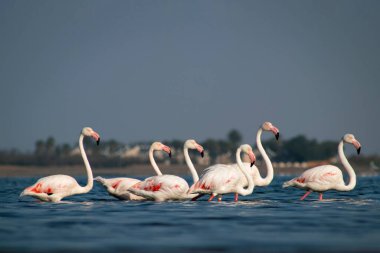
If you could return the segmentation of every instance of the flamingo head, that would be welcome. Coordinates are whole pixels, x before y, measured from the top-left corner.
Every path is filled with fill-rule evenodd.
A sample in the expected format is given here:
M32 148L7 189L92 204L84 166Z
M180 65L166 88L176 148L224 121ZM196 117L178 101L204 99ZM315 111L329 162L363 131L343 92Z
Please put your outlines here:
M82 130L81 134L85 136L92 137L96 142L98 146L100 142L100 135L96 132L90 127L84 127Z
M278 128L274 126L271 122L264 122L261 128L265 131L271 131L275 136L277 141L279 138L279 134L280 136L279 130Z
M343 136L343 140L344 142L352 144L356 148L357 152L357 154L360 154L361 149L361 145L358 140L356 140L353 134L347 134Z
M151 148L154 150L163 151L167 153L168 153L168 154L171 159L171 151L170 147L169 147L165 145L160 142L154 142L153 144L152 142Z
M242 151L242 152L246 153L249 157L251 163L251 167L253 166L256 160L256 158L253 152L252 147L248 144L244 144L240 147Z
M190 149L195 149L200 153L203 158L204 156L204 148L194 140L192 139L190 139L186 141L184 146Z

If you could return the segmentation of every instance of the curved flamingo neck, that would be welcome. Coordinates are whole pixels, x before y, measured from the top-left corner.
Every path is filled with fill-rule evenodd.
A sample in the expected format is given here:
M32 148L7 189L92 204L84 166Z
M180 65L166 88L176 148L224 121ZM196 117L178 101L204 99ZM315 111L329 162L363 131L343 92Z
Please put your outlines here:
M151 146L149 150L149 159L157 175L159 175L159 176L163 174L161 172L155 161L153 153L154 153L154 148Z
M238 167L244 175L246 178L248 182L248 186L247 189L245 189L240 185L239 184L238 189L237 191L239 194L244 196L252 193L254 188L254 183L252 177L249 175L245 169L245 167L241 159L241 147L239 147L236 152L236 158L238 166Z
M199 182L199 177L197 172L190 158L188 151L188 148L185 144L184 149L184 154L186 163L189 168L190 171L193 179L193 184L195 184L198 180Z
M258 149L264 160L267 170L267 174L265 178L262 178L258 170L258 179L256 183L256 185L262 186L266 186L270 184L273 179L273 175L274 173L272 164L265 150L262 145L261 140L261 136L263 131L264 130L260 127L257 133L256 140L257 145Z
M87 174L87 182L86 186L82 187L81 188L81 193L86 193L90 191L93 187L93 175L92 170L90 165L86 154L84 149L83 142L84 136L82 133L79 138L79 146L81 155L84 162Z
M350 164L349 163L344 153L344 149L343 148L344 144L343 140L339 143L338 150L339 157L341 161L349 176L349 181L348 185L344 185L340 187L339 186L339 190L344 191L349 191L353 189L356 185L356 175L354 170Z

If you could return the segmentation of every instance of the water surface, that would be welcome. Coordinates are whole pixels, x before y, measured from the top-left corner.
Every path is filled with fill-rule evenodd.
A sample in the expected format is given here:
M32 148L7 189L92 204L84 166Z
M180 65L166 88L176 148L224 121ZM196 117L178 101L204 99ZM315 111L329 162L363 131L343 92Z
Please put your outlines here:
M195 202L166 202L162 203L121 201L108 196L104 189L97 184L90 193L67 198L61 203L44 203L31 198L19 200L18 196L25 187L34 183L37 178L0 178L0 251L19 252L65 252L69 251L92 252L174 252L179 250L183 252L279 252L307 251L312 252L380 252L380 177L359 177L356 189L350 192L329 192L325 194L325 200L320 202L316 193L311 194L305 201L298 201L303 192L296 189L282 189L281 184L289 177L277 177L269 187L257 187L251 196L241 197L238 203L233 203L233 196L225 196L223 202L207 202L207 197ZM79 178L80 183L85 184L85 178Z

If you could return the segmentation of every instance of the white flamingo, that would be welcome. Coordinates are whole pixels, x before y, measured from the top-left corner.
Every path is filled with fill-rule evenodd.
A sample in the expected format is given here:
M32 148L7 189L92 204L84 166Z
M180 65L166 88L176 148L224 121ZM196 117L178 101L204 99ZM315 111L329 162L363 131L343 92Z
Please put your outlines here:
M223 166L219 168L218 174L213 174L211 177L210 174L204 174L198 182L197 182L192 190L192 193L207 194L211 195L208 201L211 201L215 196L224 194L231 193L239 194L244 196L248 195L252 193L254 188L254 184L252 176L247 170L242 161L240 156L242 151L248 155L251 162L252 167L256 159L254 154L250 145L244 144L239 147L236 152L236 159L238 168L242 173L235 173L235 171L228 166ZM241 182L242 181L241 177L245 177L248 183L248 188L247 186L246 190Z
M95 180L102 184L110 195L122 200L141 200L146 199L131 193L128 190L130 187L142 181L141 180L130 178L122 177L106 179L99 176L94 179ZM149 150L149 160L157 175L162 175L162 174L154 159L153 152L162 144L154 142L151 146ZM168 152L169 156L171 156L170 148L166 146L161 147Z
M346 185L343 178L342 171L338 167L330 165L325 165L312 168L305 171L300 176L293 179L284 183L282 187L294 187L307 190L307 192L300 198L303 200L313 191L315 192L319 192L319 200L323 200L323 192L330 190L345 191L349 191L353 189L356 185L356 176L355 172L349 163L344 153L343 147L344 143L349 143L353 145L356 149L358 154L360 154L361 146L359 142L355 139L354 135L350 134L345 134L338 146L338 151L339 157L344 167L348 173L349 177L349 183Z
M100 140L100 136L93 129L89 127L83 128L79 138L79 145L81 154L86 168L87 176L87 185L83 187L79 185L73 177L65 175L53 175L49 176L39 179L36 183L31 186L26 188L21 194L20 197L25 196L31 196L38 199L43 201L58 202L63 198L68 196L87 193L92 189L93 185L93 176L92 171L83 146L83 140L85 136L94 138L99 145Z
M94 179L94 180L99 182L106 189L109 194L110 195L121 200L141 200L145 198L138 196L137 196L127 191L133 185L139 182L140 182L140 180L132 178L119 177L117 178L111 178L107 179L99 176Z
M279 129L269 122L264 122L258 131L256 137L256 141L258 149L264 160L267 171L267 175L263 179L256 165L252 166L248 163L243 163L246 169L250 174L253 179L255 186L267 186L272 182L274 173L272 164L265 150L262 145L261 140L261 136L263 131L269 131L273 133L278 141L279 135ZM238 164L224 165L226 164L216 164L206 169L204 176L210 180L214 177L218 178L220 173L221 169L226 170L231 170L227 173L231 175L231 181L235 178L240 178L242 186L244 187L248 186L248 182L245 177L242 177L239 168ZM238 201L238 194L235 194L235 201ZM217 200L221 201L222 197L223 196L219 195ZM198 197L194 199L195 201Z
M194 198L197 194L188 194L189 187L188 183L182 178L174 175L159 175L157 176L150 177L141 182L140 182L129 188L129 191L136 195L149 199L157 201L174 200L182 200ZM193 178L194 183L199 179L198 175L191 161L188 153L188 149L194 149L198 150L203 157L204 150L202 146L198 144L195 140L187 140L184 145L184 149L185 159ZM164 145L160 143L156 146L156 150L163 150Z

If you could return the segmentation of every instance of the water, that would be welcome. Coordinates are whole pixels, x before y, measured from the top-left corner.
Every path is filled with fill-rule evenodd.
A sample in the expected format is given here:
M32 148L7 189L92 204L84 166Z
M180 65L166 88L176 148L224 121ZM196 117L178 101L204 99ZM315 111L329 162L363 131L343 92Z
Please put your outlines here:
M253 195L244 197L237 203L232 202L232 196L225 197L223 202L208 203L204 198L197 202L164 202L166 203L120 201L108 196L104 189L96 184L93 190L88 194L68 198L62 203L43 203L28 197L19 201L18 196L23 188L34 183L37 178L0 178L0 251L17 252L65 252L69 251L92 252L210 252L218 251L229 252L289 252L299 251L318 252L324 251L333 252L380 252L380 177L360 177L355 190L350 192L329 192L325 194L326 201L317 201L318 196L315 192L302 202L298 200L304 192L294 189L282 189L281 184L288 177L276 177L270 187L256 188ZM85 184L85 178L80 178L80 183Z

